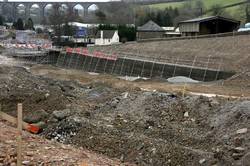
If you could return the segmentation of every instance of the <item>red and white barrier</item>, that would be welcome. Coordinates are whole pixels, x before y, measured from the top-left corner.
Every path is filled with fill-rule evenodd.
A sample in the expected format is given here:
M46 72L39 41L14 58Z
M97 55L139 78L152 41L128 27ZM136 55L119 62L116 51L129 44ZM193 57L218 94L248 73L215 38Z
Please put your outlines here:
M88 49L84 48L73 48L67 47L66 49L66 53L77 54L87 56L97 57L98 58L110 60L117 60L117 56L115 55L106 54L102 52L98 51L94 51L93 53L90 53Z
M5 43L1 44L3 47L8 48L15 48L30 49L37 49L39 47L43 49L50 49L52 48L52 44L44 44L40 45L36 44L16 44Z

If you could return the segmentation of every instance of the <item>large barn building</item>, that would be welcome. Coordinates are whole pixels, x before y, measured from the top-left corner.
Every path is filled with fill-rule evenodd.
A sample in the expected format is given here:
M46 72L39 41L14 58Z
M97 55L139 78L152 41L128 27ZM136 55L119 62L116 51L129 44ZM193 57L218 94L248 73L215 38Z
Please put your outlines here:
M210 17L197 18L180 22L179 23L180 32L181 32L183 36L189 36L204 35L222 33L231 32L235 31L239 28L240 24L240 21L235 20L219 16L208 16Z

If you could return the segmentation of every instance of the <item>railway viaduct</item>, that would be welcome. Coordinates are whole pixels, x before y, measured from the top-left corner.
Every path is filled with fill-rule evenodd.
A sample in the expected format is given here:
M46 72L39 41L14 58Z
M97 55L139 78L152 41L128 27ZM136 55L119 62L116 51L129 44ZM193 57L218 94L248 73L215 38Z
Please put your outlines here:
M25 0L21 1L17 1L13 0L14 1L2 0L4 1L0 1L0 5L1 15L5 16L8 15L13 20L15 20L21 16L18 16L18 7L23 5L25 12L24 20L30 17L31 11L32 6L36 5L39 9L39 16L42 20L45 16L46 18L45 11L47 6L50 5L54 8L54 9L59 10L60 7L65 6L67 7L68 12L74 12L74 7L77 5L82 7L84 12L84 17L88 15L88 10L91 5L97 5L100 10L106 5L110 3L118 2L120 1L93 1L75 0L69 1L65 0L57 1L36 1L28 0L30 1Z

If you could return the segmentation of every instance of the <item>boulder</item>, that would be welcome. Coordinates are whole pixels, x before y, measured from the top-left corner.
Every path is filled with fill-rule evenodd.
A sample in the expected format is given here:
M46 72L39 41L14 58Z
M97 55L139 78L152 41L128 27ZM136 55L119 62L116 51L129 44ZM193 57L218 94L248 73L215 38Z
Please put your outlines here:
M58 110L54 111L53 112L54 119L55 118L59 120L62 120L69 116L70 116L71 112L71 110L69 109L63 109L65 110L56 111Z
M31 114L25 114L24 119L25 122L30 123L37 123L41 121L42 121L42 120L47 118L49 114L44 110L42 109L35 111Z

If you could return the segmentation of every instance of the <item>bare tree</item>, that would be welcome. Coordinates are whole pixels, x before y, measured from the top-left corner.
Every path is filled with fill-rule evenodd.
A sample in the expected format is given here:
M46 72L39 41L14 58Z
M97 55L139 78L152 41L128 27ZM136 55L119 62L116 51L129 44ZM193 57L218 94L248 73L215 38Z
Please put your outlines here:
M131 3L127 3L127 2L122 1L120 2L115 2L111 3L105 7L105 10L103 12L105 13L107 22L111 23L124 24L132 24L134 23L135 13L135 4Z

